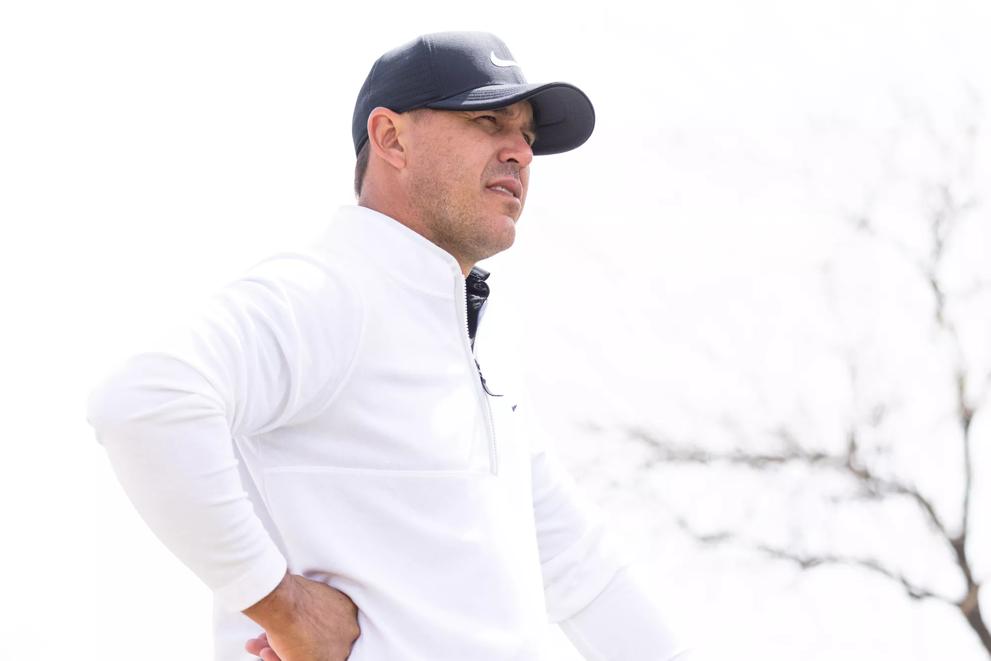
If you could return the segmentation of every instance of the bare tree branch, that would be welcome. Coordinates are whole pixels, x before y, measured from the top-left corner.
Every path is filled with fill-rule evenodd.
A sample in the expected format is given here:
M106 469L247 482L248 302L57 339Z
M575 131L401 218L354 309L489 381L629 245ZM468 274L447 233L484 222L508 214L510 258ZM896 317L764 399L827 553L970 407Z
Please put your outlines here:
M630 437L649 446L655 454L652 463L710 464L721 463L761 470L769 467L796 464L839 471L854 476L867 495L876 498L886 495L900 495L909 497L921 508L929 522L952 547L953 536L949 532L931 501L914 486L889 478L880 477L859 460L856 430L848 431L848 448L845 456L804 449L794 439L794 435L784 429L776 430L775 435L784 440L785 449L775 453L753 453L738 449L727 453L716 453L695 447L679 448L663 441L642 429L632 428L627 431Z
M911 499L930 527L950 548L954 562L964 581L964 594L955 600L913 581L879 560L829 552L798 552L756 541L744 540L732 531L717 531L700 534L681 519L678 524L694 538L705 544L743 543L750 548L774 559L789 561L806 570L825 565L841 565L859 568L897 583L914 600L932 599L958 608L991 657L991 634L981 612L979 595L983 583L975 575L970 552L975 473L973 450L973 421L979 410L991 405L991 371L981 372L968 362L963 340L970 332L959 315L960 303L989 289L991 282L977 278L971 287L953 286L948 274L953 273L954 246L961 240L960 227L982 203L976 187L975 167L982 105L975 95L973 118L963 126L958 139L946 139L923 107L914 111L916 123L949 164L933 178L928 173L917 178L896 172L898 180L916 182L927 196L922 218L926 222L925 247L920 250L877 222L873 209L881 196L879 188L868 194L862 211L840 213L855 232L893 251L915 272L920 289L932 298L928 321L949 346L947 393L953 403L953 421L960 434L962 472L959 519L945 520L930 497L910 478L886 474L875 459L879 448L863 442L871 431L883 434L882 424L892 412L892 402L872 402L853 408L858 412L845 431L842 443L827 451L817 450L785 425L765 432L773 442L771 449L747 450L758 447L741 426L730 426L726 431L739 441L735 449L712 451L698 445L684 445L637 428L628 428L625 434L649 449L648 467L660 464L722 464L754 471L766 471L788 466L801 466L817 474L830 473L850 477L852 486L847 493L825 496L835 501L866 500L879 503L898 496ZM855 403L858 397L857 360L852 351L848 363Z
M775 559L793 562L803 569L811 569L822 566L848 566L861 568L884 577L901 585L909 597L916 600L931 599L955 606L959 606L959 602L917 584L901 573L888 568L875 559L829 554L803 554L761 543L749 541L730 531L721 531L710 533L700 533L692 528L684 519L677 519L678 525L692 537L701 543L715 545L733 542L761 553Z
M761 545L759 549L770 556L794 562L805 568L829 565L855 566L882 576L901 585L909 597L916 600L929 599L937 600L947 604L956 605L956 601L915 584L903 574L886 568L876 560L868 558L862 558L833 555L801 555L782 549Z
M962 492L961 522L959 534L950 540L960 567L966 578L968 591L975 585L966 553L966 546L970 528L970 516L973 491L973 472L971 426L975 410L968 398L968 380L969 374L957 327L948 313L948 303L945 286L941 278L947 245L959 223L959 218L973 206L975 199L958 202L947 182L939 187L939 204L930 217L930 235L931 245L927 276L930 290L934 298L934 317L937 327L946 334L951 344L954 355L953 374L957 421L961 432L964 477ZM967 133L971 157L977 128Z

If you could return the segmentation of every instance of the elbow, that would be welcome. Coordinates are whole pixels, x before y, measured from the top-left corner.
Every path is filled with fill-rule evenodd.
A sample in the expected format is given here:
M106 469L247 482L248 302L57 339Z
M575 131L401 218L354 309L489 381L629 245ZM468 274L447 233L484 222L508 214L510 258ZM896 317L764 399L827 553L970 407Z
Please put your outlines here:
M130 359L100 380L90 392L86 401L86 419L95 431L97 440L104 444L114 439L131 437L155 427L206 417L224 416L225 407L221 396L203 375L178 359L162 354L143 354Z
M120 429L126 425L128 419L134 417L134 411L129 409L128 403L133 401L137 382L121 367L102 378L90 392L86 401L86 420L93 427L98 441L103 442L116 430Z

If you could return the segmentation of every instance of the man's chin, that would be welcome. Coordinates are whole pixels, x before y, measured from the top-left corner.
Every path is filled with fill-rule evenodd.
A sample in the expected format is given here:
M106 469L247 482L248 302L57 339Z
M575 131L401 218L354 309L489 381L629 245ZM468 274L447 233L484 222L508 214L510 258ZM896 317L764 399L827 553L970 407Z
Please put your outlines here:
M506 224L501 227L499 232L493 232L489 236L483 251L486 258L509 249L515 243L515 220L509 216L502 217Z
M500 235L505 237L507 243L503 249L510 248L515 240L517 217L508 215L503 218L505 224L500 228L501 230Z

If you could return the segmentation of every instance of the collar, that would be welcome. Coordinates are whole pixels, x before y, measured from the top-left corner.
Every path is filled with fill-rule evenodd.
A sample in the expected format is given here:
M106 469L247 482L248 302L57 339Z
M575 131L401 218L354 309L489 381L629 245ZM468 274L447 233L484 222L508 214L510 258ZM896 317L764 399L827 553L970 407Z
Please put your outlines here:
M395 279L416 290L434 296L453 299L465 281L459 264L453 256L421 235L389 216L365 207L349 205L339 208L323 238L324 245L331 250L342 243L358 251L362 257L379 269L386 272Z

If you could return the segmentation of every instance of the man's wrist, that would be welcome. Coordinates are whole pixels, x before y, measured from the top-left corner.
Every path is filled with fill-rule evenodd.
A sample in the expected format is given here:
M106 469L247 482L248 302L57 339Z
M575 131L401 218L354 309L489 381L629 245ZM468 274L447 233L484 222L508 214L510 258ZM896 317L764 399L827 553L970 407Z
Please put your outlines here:
M278 585L270 593L254 604L241 612L247 616L267 631L278 629L291 622L294 618L296 597L295 583L291 574L287 571Z

